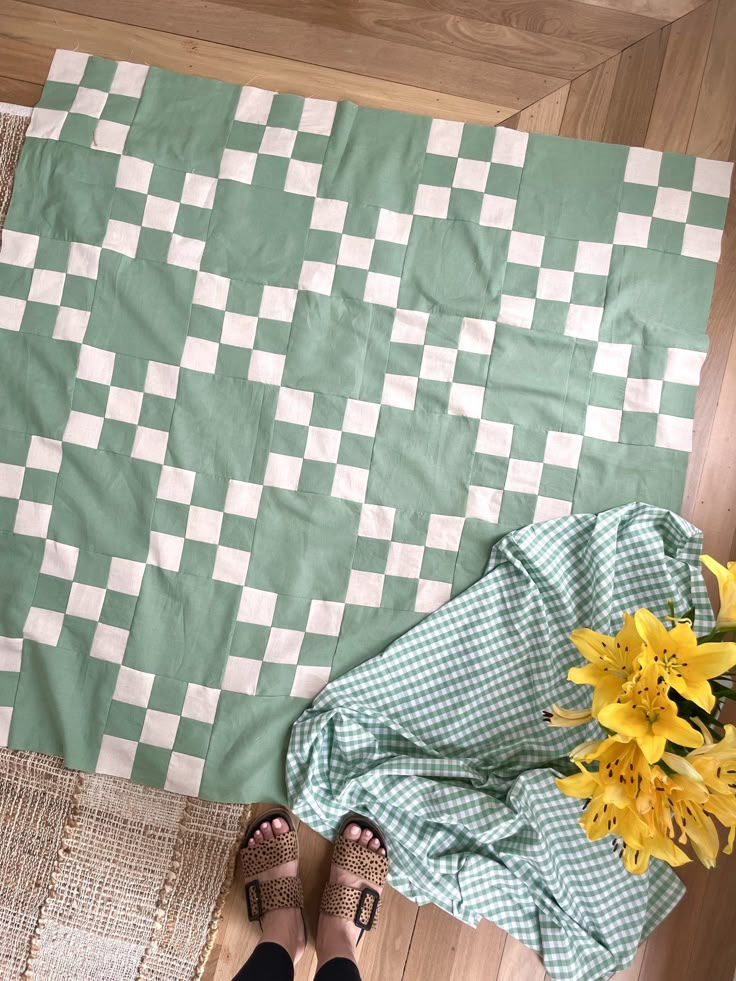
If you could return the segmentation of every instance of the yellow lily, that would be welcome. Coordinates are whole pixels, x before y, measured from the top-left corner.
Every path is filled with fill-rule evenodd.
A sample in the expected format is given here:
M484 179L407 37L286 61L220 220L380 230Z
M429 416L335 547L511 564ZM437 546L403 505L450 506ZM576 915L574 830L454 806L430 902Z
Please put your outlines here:
M576 684L585 684L594 686L592 714L596 718L603 707L616 701L624 684L633 673L635 660L642 650L643 641L636 629L634 618L628 613L623 613L624 627L613 637L584 628L574 630L569 637L581 655L590 663L582 667L574 667L569 670L568 680Z
M707 680L721 675L736 663L736 643L708 643L698 646L695 633L687 622L680 621L669 631L648 609L639 609L635 615L636 630L646 643L646 656L652 660L660 671L664 672L670 685L683 697L694 702L707 711L711 711L715 703L715 697Z
M577 710L579 709L568 709L553 703L551 712L544 712L543 717L551 727L573 727L593 721L593 717L589 709Z
M654 661L649 661L640 671L629 686L625 701L608 705L601 709L598 718L601 725L613 731L630 737L636 740L647 762L654 764L662 757L668 739L675 744L690 747L700 747L703 742L703 735L678 716L676 705L667 697L667 685Z
M726 827L730 829L729 840L731 848L736 827L736 726L727 723L724 736L719 742L704 746L691 752L686 758L689 765L693 767L710 792L709 796L703 806L706 811L714 816Z
M718 834L712 820L705 812L711 798L704 783L679 773L669 777L658 765L651 768L651 780L648 787L643 788L637 803L637 809L659 843L668 842L664 847L669 853L675 847L669 839L675 836L674 822L679 826L680 832L678 840L681 844L690 843L700 861L707 867L714 867L719 845Z
M728 562L726 568L708 555L701 555L701 562L717 577L720 599L720 606L715 629L725 631L736 630L736 562Z
M691 861L690 857L669 838L661 834L654 834L638 838L631 833L625 841L622 859L625 868L630 872L636 874L642 874L647 871L651 857L667 862L671 867L678 867Z

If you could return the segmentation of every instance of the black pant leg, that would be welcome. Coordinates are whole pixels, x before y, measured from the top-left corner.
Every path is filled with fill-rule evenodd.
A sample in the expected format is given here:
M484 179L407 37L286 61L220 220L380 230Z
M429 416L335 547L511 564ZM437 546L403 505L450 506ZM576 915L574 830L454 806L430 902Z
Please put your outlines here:
M293 981L294 975L294 966L290 956L284 947L278 944L264 941L256 946L251 956L233 979L233 981ZM334 977L339 980L340 975Z

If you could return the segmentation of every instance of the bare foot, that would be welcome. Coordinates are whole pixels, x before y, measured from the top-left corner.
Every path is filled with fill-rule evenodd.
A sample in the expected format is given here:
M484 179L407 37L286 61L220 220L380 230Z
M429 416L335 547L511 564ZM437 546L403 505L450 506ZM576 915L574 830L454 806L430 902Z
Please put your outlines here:
M351 920L321 913L319 919L316 947L318 959L318 967L336 956L355 960L356 944L360 933L359 929ZM379 839L373 836L370 830L361 831L359 825L350 822L344 830L344 837L352 841L358 841L365 847L385 857L386 851ZM330 868L329 881L338 883L361 890L366 887L375 888L373 884L332 864Z
M279 944L286 949L296 964L305 950L305 938L302 914L301 909L289 908L272 910L266 913L262 919L263 932L259 942L271 942ZM281 818L275 818L269 822L263 822L248 841L247 848L255 848L257 843L270 840L288 832L289 828L285 820ZM263 881L286 877L294 877L298 875L298 863L294 861L285 863L259 873L258 878Z

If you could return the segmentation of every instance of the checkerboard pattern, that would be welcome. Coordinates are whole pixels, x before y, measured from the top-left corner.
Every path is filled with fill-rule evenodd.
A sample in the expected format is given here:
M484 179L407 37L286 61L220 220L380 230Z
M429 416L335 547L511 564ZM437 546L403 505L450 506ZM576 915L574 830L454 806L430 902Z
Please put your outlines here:
M282 798L284 745L291 722L326 683L372 655L480 577L494 542L511 528L637 499L677 508L683 484L714 269L729 190L730 164L546 137L263 91L70 52L57 52L24 148L0 252L0 537L0 742L64 755L71 766L100 770L214 799Z

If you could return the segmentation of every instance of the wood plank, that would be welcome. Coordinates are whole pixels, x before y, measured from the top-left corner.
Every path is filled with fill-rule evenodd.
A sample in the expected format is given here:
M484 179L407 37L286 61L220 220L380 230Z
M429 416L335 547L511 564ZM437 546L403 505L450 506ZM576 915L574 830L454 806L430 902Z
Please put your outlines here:
M482 978L494 979L503 955L506 934L487 920L482 921L476 929L460 922L435 906L423 906L419 910L410 950L403 976L403 981L427 981L430 977L447 981L465 981ZM383 975L374 975L383 981Z
M39 101L43 86L14 78L9 78L0 76L0 101L15 104L27 106L34 106Z
M546 974L542 961L536 953L511 936L507 935L502 958L495 981L544 981Z
M692 11L702 4L706 0L582 0L582 2L598 7L603 7L654 18L659 18L670 23Z
M672 25L645 142L645 147L672 152L686 152L698 101L698 96L712 34L718 0L709 0L701 6Z
M670 27L665 27L622 52L607 117L602 136L603 141L641 146L645 139L666 48Z
M706 63L700 95L687 149L689 153L721 159L728 159L732 141L736 134L736 58L733 53L736 36L736 0L720 0L714 26L711 44Z
M135 28L81 15L57 12L51 16L47 9L14 0L0 0L0 37L48 51L57 46L94 52L103 57L152 63L164 68L212 77L239 84L250 84L312 97L351 99L365 105L406 110L422 114L489 124L499 123L513 113L513 108L336 70L313 66L205 41L193 41L182 37L144 28ZM37 74L29 80L41 84L45 79L49 64L41 63Z
M42 83L45 79L55 49L54 45L41 45L3 36L0 25L0 69L4 75L25 82Z
M646 941L639 946L636 956L629 967L613 975L610 981L638 981L646 949Z
M591 71L572 81L559 135L580 139L602 140L621 57L616 55Z
M303 22L298 25L267 13L249 11L239 16L229 4L200 0L177 0L176 6L152 4L149 0L109 0L94 10L107 21L146 28L217 43L225 41L229 46L346 71L358 72L396 82L423 86L451 94L487 101L520 109L558 87L565 80L564 76L544 75L453 54L438 58L436 53L392 40L357 37L341 30ZM52 9L82 12L88 9L89 0L44 0Z
M544 133L556 136L559 132L570 90L569 83L538 102L531 105L503 125L512 125L512 120L517 129L526 132Z
M388 886L384 889L380 928L376 932L368 933L364 938L359 947L358 961L361 973L367 979L374 978L383 981L402 981L405 966L412 941L419 909L417 905Z

